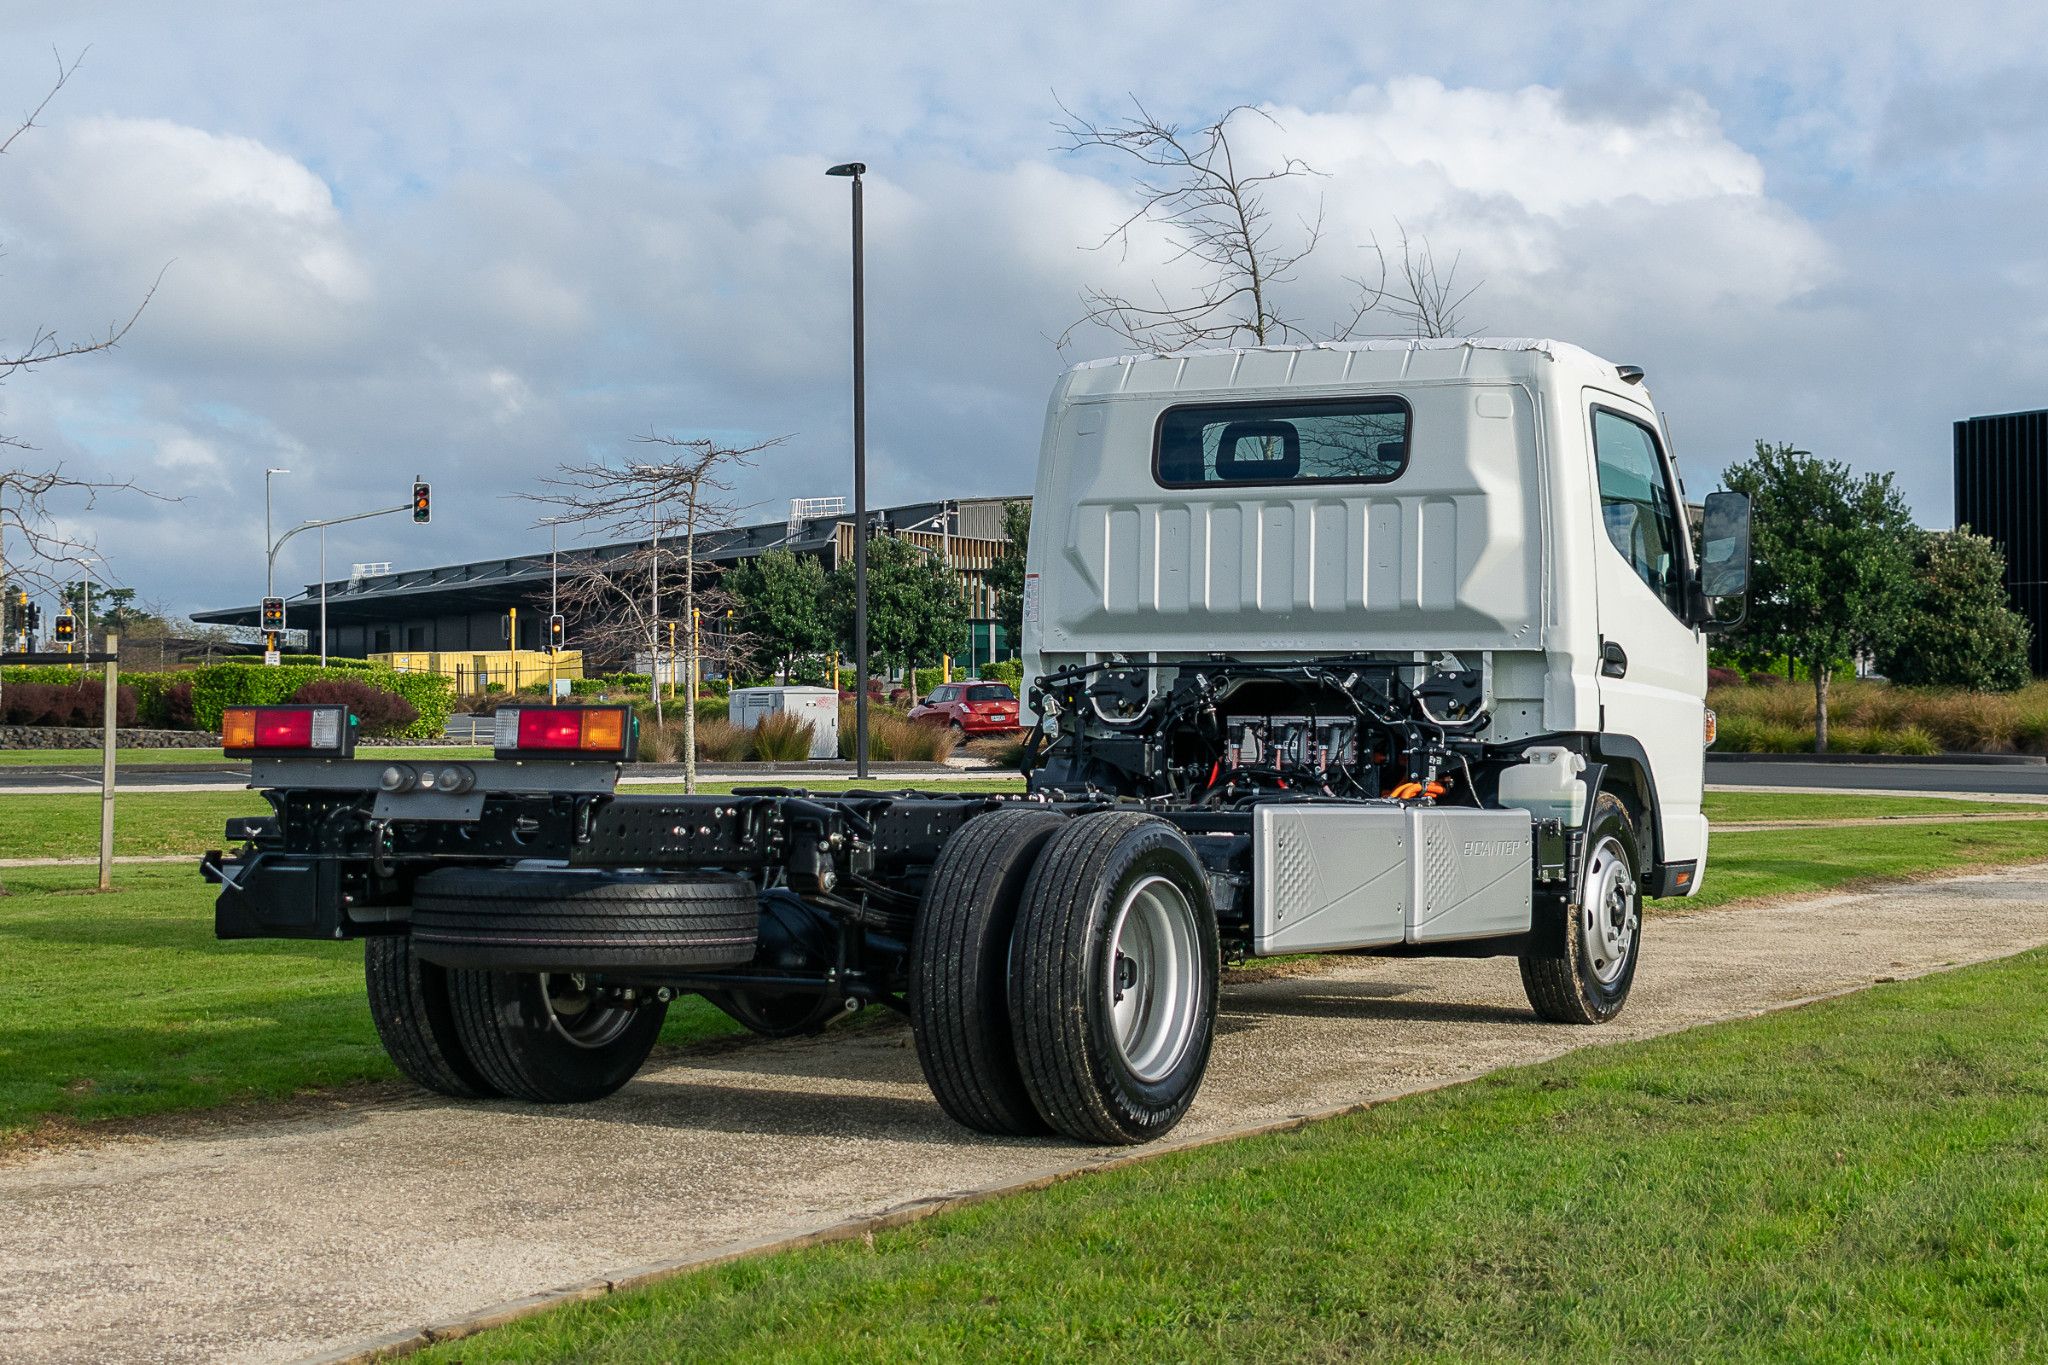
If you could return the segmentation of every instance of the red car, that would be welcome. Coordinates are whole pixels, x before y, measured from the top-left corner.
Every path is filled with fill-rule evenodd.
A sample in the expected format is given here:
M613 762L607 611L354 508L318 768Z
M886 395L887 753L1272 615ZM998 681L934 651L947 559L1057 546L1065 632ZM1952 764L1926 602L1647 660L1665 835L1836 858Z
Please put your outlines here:
M1007 684L984 682L942 684L921 704L908 713L912 721L950 725L966 736L1013 731L1019 728L1019 705L1014 691Z

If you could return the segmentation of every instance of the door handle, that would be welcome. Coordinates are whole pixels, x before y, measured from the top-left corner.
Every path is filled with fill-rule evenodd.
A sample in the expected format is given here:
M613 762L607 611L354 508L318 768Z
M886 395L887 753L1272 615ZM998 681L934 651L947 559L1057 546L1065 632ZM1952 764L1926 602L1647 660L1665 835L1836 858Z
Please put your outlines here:
M1618 643L1611 641L1605 641L1602 646L1601 659L1601 676L1618 679L1625 677L1628 669L1628 661L1626 653Z

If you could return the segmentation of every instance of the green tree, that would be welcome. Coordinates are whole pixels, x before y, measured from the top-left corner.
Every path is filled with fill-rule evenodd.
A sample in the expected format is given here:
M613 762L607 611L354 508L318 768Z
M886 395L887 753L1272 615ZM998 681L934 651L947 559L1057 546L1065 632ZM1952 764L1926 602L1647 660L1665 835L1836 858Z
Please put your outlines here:
M897 661L909 672L921 661L930 661L959 650L965 641L968 620L966 596L957 573L939 563L936 557L905 541L891 537L875 537L868 545L868 641L872 658ZM851 650L854 614L854 572L850 561L828 575L828 600L837 637Z
M2004 585L2005 559L1996 542L1963 529L1922 534L1916 550L1911 598L1903 626L1877 657L1881 670L1896 683L1957 686L1977 691L2011 691L2029 681L2028 649L2032 630L2025 617L2010 607Z
M793 661L828 650L834 642L833 619L826 605L826 574L819 559L778 548L741 563L725 575L725 586L733 596L751 661L759 672L778 672L786 682Z
M1757 441L1754 458L1725 471L1726 486L1750 496L1753 510L1753 569L1748 619L1736 636L1743 648L1786 654L1807 666L1813 680L1816 703L1815 751L1828 749L1828 687L1835 669L1863 652L1879 653L1897 638L1912 600L1914 548L1920 535L1890 473L1856 476L1841 462L1822 460L1789 445Z
M986 578L996 597L998 619L1013 647L1021 646L1021 625L1022 599L1031 526L1032 505L1027 501L1009 501L1004 504L1002 529L1008 544L987 572Z

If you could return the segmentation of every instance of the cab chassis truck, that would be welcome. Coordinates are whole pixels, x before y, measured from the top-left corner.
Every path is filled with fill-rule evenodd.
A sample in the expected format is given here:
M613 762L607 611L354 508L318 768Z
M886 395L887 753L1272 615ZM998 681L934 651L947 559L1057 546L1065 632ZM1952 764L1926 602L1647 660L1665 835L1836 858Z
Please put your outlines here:
M1186 1113L1206 1069L1225 964L1306 952L1516 957L1534 1013L1558 1024L1601 1024L1624 1008L1642 946L1642 898L1695 894L1704 873L1705 634L1747 586L1748 503L1732 493L1707 498L1699 541L1643 374L1559 342L1509 339L1234 349L1119 358L1072 368L1053 391L1041 451L1023 609L1030 730L1023 794L742 788L730 796L619 793L635 730L624 708L508 707L497 712L493 762L359 762L340 707L234 708L222 723L272 814L227 823L235 854L206 854L220 938L363 939L370 1010L394 1063L421 1086L451 1097L590 1102L622 1086L647 1057L672 999L697 992L757 1034L800 1035L871 1004L908 1015L923 1071L944 1111L973 1130L1127 1145L1160 1137Z

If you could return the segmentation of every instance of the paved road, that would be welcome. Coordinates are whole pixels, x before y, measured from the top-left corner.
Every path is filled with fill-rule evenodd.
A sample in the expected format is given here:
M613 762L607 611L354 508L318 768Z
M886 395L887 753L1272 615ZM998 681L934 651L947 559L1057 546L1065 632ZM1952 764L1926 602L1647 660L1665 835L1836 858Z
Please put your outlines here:
M650 1263L676 1265L927 1199L1014 1184L1101 1161L1103 1154L1061 1142L982 1139L949 1124L923 1087L906 1031L884 1026L789 1043L707 1046L659 1064L609 1101L573 1109L410 1100L352 1105L314 1117L212 1126L174 1136L55 1151L0 1167L0 1358L10 1362L286 1360L420 1328L563 1285L603 1285ZM1586 1046L1679 1029L2048 943L2048 866L1782 907L1672 915L1654 919L1630 1010L1603 1030L1540 1025L1529 1015L1512 961L1341 960L1324 973L1244 983L1227 990L1215 1058L1204 1091L1177 1137L1199 1138L1396 1095Z
M1903 793L1907 794L2048 795L2048 764L1889 764L1882 762L1716 761L1710 756L1705 777L1710 785L1719 787Z

